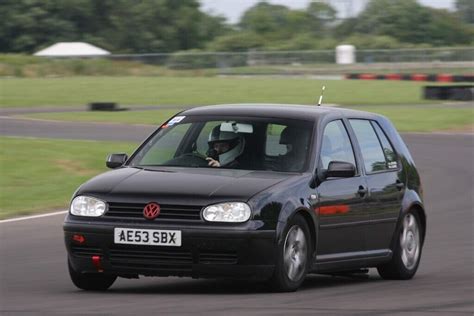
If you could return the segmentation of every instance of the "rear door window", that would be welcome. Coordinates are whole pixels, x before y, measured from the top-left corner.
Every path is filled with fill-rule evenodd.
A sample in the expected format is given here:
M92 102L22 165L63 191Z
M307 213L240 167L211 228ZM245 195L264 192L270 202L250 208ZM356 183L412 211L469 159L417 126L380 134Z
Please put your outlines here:
M378 137L370 121L369 120L355 119L349 119L350 123L355 134L361 150L362 155L364 162L365 169L367 173L372 173L387 170L388 166L382 146Z
M394 169L398 168L398 159L393 147L384 133L377 122L373 121L372 120L372 124L377 134L382 145L383 150L387 164L388 169Z

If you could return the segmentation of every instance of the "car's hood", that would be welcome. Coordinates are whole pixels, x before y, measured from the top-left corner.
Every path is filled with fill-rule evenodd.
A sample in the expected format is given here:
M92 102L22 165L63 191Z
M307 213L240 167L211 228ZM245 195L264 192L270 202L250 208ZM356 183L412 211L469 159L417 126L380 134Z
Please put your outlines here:
M158 200L164 203L186 203L186 200L192 200L196 203L202 203L206 204L212 201L227 200L245 201L254 195L292 176L293 174L262 171L258 171L200 168L193 169L187 168L169 168L150 170L131 168L124 168L108 172L100 175L87 182L78 190L77 194L89 194L114 200L127 200L144 201Z

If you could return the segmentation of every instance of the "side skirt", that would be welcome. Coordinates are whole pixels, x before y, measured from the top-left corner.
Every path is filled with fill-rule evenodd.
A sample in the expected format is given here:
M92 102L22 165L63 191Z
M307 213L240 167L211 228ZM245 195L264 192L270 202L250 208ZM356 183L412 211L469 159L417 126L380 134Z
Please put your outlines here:
M376 250L356 252L342 253L316 256L316 259L313 263L310 272L315 273L322 273L344 271L377 266L378 265L389 261L392 257L393 252L389 249L379 249L381 250Z

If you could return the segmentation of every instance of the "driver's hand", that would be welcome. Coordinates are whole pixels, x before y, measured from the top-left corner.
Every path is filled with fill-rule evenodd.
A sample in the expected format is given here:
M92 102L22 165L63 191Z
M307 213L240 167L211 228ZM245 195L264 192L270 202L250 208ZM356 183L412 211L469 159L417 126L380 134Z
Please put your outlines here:
M216 160L212 158L208 157L206 159L208 162L208 166L215 167L219 167L221 166L219 162Z

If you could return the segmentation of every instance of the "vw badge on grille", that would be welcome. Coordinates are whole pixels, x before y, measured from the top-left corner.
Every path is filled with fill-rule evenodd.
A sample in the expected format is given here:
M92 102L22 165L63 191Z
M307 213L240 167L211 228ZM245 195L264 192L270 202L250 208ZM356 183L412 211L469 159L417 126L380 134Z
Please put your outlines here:
M150 203L146 205L143 210L143 214L146 219L151 220L155 219L160 213L160 206L156 203Z

